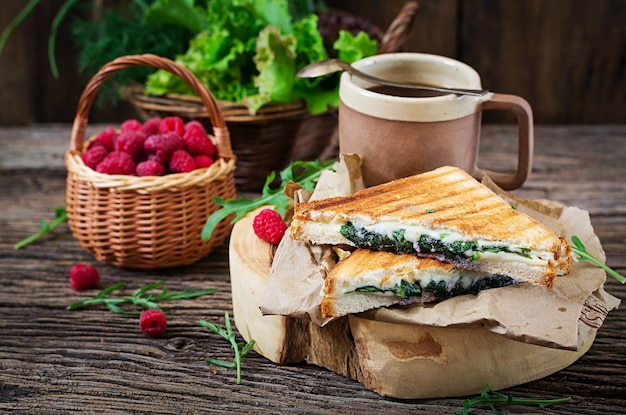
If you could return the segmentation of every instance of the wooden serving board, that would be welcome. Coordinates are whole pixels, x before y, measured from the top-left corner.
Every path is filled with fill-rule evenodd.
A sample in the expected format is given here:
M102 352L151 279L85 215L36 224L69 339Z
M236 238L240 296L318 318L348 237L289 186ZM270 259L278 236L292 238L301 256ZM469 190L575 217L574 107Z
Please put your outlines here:
M284 316L263 316L259 309L259 303L268 280L274 247L256 237L251 229L255 211L235 224L231 235L229 255L235 326L246 341L255 340L254 350L277 364L289 364L303 361L326 368L361 383L367 388L385 396L404 399L466 396L479 393L486 384L495 391L545 377L570 365L587 351L595 338L594 331L577 352L539 346L508 339L483 327L467 328L448 328L380 322L352 314L321 327L306 320Z

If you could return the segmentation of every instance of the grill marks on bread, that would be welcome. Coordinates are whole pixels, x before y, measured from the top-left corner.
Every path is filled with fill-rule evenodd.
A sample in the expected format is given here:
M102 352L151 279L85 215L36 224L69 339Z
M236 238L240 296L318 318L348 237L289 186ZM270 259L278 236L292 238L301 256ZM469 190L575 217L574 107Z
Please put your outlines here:
M555 235L549 228L512 208L507 202L460 169L451 167L443 167L430 172L397 180L362 190L350 195L296 204L294 219L329 221L338 218L344 221L358 220L368 223L387 221L399 221L406 224L423 224L442 231L454 229L462 232L471 238L480 238L509 241L521 244L531 244L538 248L552 251L555 246Z

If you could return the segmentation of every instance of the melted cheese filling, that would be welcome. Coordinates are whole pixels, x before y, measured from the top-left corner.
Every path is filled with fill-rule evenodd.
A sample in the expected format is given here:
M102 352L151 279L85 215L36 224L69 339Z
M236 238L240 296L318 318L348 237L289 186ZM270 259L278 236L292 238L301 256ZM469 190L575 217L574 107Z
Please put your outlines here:
M427 287L431 282L437 283L444 281L446 285L446 291L451 292L460 281L464 288L468 288L475 284L480 280L493 277L491 274L480 272L455 270L455 271L443 273L431 272L420 272L412 271L405 273L387 273L382 279L379 272L372 272L359 274L343 281L341 283L333 293L333 297L337 298L356 291L357 289L371 286L380 289L381 291L367 293L373 295L395 296L394 291L396 287L403 280L413 284L418 281L423 288Z
M360 228L386 236L393 237L394 233L404 230L404 237L407 241L415 243L423 235L429 236L445 243L451 243L459 241L468 242L476 242L479 248L489 246L509 247L505 244L482 239L472 240L465 238L462 234L449 231L438 231L422 226L416 225L412 225L400 227L395 222L379 223L372 225L366 225L355 220L353 223L355 227ZM522 262L531 265L544 266L554 259L554 253L547 251L534 251L530 250L527 257L515 253L502 251L498 252L479 251L480 257L477 261L501 261ZM340 228L346 223L341 223L337 221L327 222L317 222L307 223L317 234L337 234L341 235ZM342 236L345 244L354 246L354 244L346 238ZM474 251L466 251L465 255L469 258L473 257ZM510 247L513 250L519 247Z

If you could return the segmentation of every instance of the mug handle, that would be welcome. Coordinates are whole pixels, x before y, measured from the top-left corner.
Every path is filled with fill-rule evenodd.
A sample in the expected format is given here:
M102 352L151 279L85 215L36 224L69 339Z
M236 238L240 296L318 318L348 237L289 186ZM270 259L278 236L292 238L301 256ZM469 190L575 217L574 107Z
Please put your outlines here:
M518 159L517 168L515 173L502 173L489 170L481 169L475 166L473 177L480 177L485 174L489 176L498 186L505 190L512 190L521 187L526 180L532 168L532 164L534 144L533 116L531 107L527 101L518 96L506 94L492 93L490 97L479 105L479 111L488 110L504 110L513 112L517 119L518 129Z

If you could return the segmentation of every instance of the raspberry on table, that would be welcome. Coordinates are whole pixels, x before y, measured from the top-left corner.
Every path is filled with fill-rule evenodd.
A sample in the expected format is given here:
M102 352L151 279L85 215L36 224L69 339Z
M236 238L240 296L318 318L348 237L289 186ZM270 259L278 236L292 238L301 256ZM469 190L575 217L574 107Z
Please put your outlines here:
M159 125L159 132L161 133L174 132L181 136L183 135L185 128L183 120L180 117L174 116L170 117L166 117L162 119Z
M137 176L161 176L165 174L165 169L163 165L157 161L153 160L147 160L137 164L136 168L136 172Z
M140 131L142 128L142 124L138 121L134 119L130 119L125 121L121 124L120 129L122 132L127 131Z
M158 337L162 335L165 331L167 320L165 315L162 311L154 309L150 309L142 312L139 318L139 325L141 330L146 334L151 337Z
M107 174L121 174L130 175L134 173L135 169L135 164L131 155L124 152L115 151L110 153L97 165L96 170L97 172Z
M86 289L90 288L94 286L99 282L100 278L99 273L96 268L88 264L79 263L72 266L69 271L69 275L70 277L69 282L73 289L77 291Z
M169 168L172 172L176 173L180 173L189 172L196 168L194 161L190 154L184 150L175 150L172 154L169 164Z
M109 152L105 147L101 146L95 146L90 148L85 152L80 155L85 165L95 170L97 166L109 153Z
M272 209L267 208L260 211L255 217L253 221L253 229L255 234L261 239L275 245L280 242L287 228L287 226L278 212Z
M144 133L137 131L124 131L116 138L114 147L115 151L126 152L134 157L138 157L142 154L146 137Z
M193 157L194 162L196 166L196 168L204 168L209 167L213 164L214 160L211 156L203 155L198 155Z

